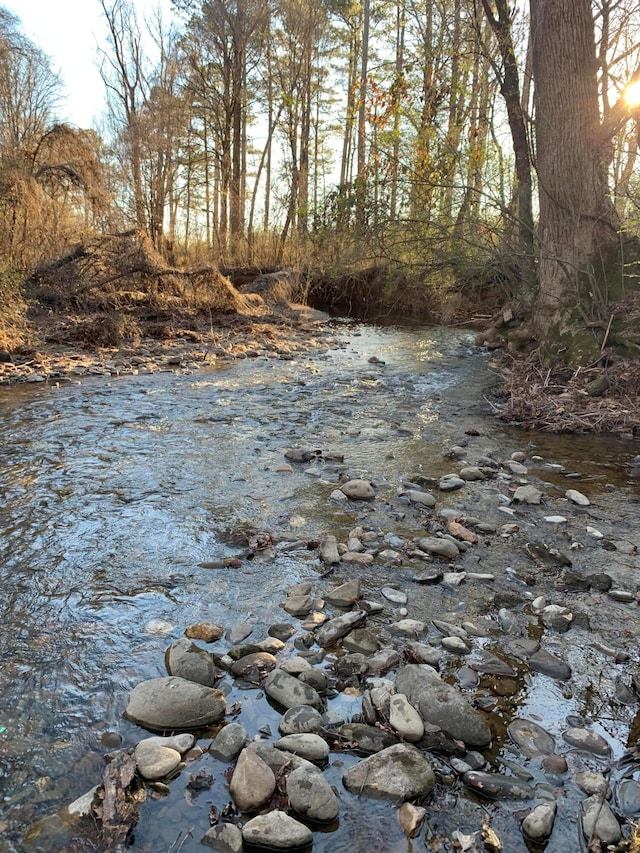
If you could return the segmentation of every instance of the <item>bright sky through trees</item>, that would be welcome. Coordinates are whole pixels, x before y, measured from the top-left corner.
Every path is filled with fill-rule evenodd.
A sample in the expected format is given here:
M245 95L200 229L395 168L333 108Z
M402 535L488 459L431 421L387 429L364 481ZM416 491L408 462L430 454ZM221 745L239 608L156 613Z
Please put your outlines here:
M99 0L0 0L0 5L12 12L22 21L23 32L52 59L52 68L58 72L64 85L65 100L60 103L59 117L81 127L91 127L104 111L104 86L97 67L97 47L105 44L106 27ZM149 16L158 6L167 22L172 12L171 0L132 0L132 5L141 16Z

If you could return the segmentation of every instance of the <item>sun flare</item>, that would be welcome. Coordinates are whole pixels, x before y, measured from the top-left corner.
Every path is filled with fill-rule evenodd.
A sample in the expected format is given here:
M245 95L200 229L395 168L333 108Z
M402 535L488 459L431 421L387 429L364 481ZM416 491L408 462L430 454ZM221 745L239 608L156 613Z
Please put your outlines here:
M625 100L628 106L633 107L640 106L640 80L628 85L625 90L624 95Z

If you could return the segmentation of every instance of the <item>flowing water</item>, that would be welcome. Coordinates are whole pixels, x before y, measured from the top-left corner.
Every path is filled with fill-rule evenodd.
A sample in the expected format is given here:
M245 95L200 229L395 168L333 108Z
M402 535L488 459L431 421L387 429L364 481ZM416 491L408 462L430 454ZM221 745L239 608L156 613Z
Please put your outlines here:
M401 478L418 471L438 476L453 469L442 453L472 428L504 456L534 441L540 454L585 472L581 488L596 490L611 482L623 491L635 488L624 466L635 453L633 443L609 439L568 439L522 434L491 419L483 396L494 382L485 356L475 351L468 334L444 329L387 327L337 323L331 348L290 361L257 359L190 373L170 373L66 383L59 386L17 386L0 388L1 467L0 472L0 593L4 623L0 635L0 850L94 850L91 830L68 829L57 815L59 809L97 783L115 734L125 747L136 743L145 733L121 717L129 690L143 679L164 674L163 651L193 621L216 621L227 626L249 619L259 636L285 616L279 605L287 588L317 571L308 554L282 548L275 562L243 560L242 569L217 568L227 556L245 552L256 533L267 530L276 541L309 540L328 530L342 538L354 524L354 513L329 501L328 467L298 464L292 474L279 471L285 448L301 444L344 452L345 463L333 469L374 478L382 491L396 492ZM133 849L150 851L199 850L211 802L223 806L229 796L221 781L211 791L185 798L185 781L175 781L169 798L143 806ZM314 840L314 850L407 850L407 841L382 807L362 802ZM233 688L228 701L243 701L243 722L253 736L267 723L276 731L278 716L258 694ZM359 703L342 696L343 710L355 714ZM373 587L385 578L379 567L367 577ZM342 753L334 759L346 766L357 759ZM406 534L400 513L393 531ZM356 800L342 791L343 802Z

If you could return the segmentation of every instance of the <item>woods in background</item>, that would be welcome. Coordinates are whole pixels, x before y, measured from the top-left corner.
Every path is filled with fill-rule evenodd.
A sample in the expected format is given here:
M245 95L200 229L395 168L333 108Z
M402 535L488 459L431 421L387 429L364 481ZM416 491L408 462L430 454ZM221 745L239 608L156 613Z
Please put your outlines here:
M640 197L637 167L639 107L624 97L630 83L640 78L640 30L635 0L531 0L530 9L501 0L175 0L175 21L140 20L128 0L100 0L109 35L98 57L109 104L101 133L63 124L58 106L60 86L46 56L22 34L17 18L0 9L0 258L5 270L24 272L65 252L79 239L134 227L149 235L156 249L173 263L210 260L227 265L297 264L328 274L383 263L403 266L429 285L469 284L480 276L502 283L516 313L535 315L531 331L539 336L555 325L562 331L568 305L618 252L627 235L638 234Z

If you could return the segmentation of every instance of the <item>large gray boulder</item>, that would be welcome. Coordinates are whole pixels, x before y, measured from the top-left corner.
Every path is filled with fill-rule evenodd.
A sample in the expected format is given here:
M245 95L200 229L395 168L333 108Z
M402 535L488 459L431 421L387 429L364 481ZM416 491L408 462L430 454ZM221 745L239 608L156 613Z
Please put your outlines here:
M313 838L312 832L303 824L281 811L273 811L249 820L242 828L243 839L246 844L268 849L280 851L305 847L312 844Z
M434 773L426 757L416 748L407 744L397 744L359 762L347 770L343 777L343 783L349 791L366 796L393 800L398 802L420 798L429 794L435 785Z
M166 652L166 665L169 675L183 678L209 687L213 686L218 674L211 654L186 638L182 638L173 643Z
M226 712L226 701L223 692L179 677L171 676L152 679L143 682L132 689L124 716L145 728L156 731L172 730L177 731L196 729L216 723L223 718Z
M320 822L330 822L336 819L339 809L338 800L331 786L321 773L310 771L304 767L299 767L291 772L287 781L287 794L290 807L296 812L307 819Z
M491 732L488 724L482 713L473 708L458 689L444 682L432 668L417 664L410 664L398 671L395 684L397 692L405 694L412 705L418 709L423 720L439 727L446 733L470 746L487 746L491 741Z

